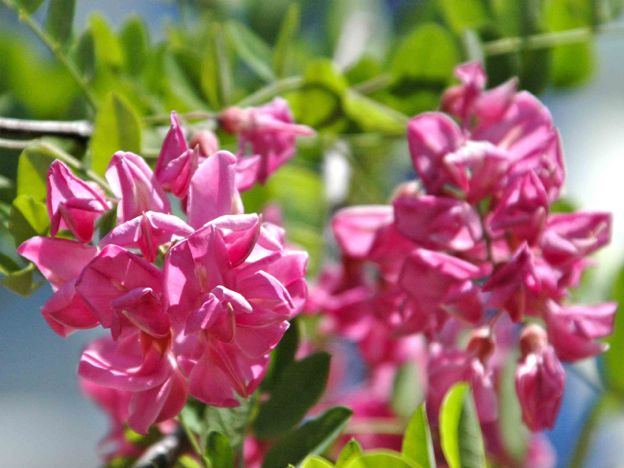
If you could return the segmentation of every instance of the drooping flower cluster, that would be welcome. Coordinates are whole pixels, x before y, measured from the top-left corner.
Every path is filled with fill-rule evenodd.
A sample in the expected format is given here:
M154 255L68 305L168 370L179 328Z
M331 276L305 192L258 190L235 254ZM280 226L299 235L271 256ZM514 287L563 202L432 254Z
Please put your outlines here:
M456 68L461 84L449 89L442 98L442 112L424 113L410 120L407 131L410 154L418 179L398 187L390 205L348 207L337 212L331 225L342 254L341 265L326 267L312 293L307 309L324 311L328 330L356 341L361 349L371 349L366 342L374 333L396 343L418 335L427 339L425 373L427 409L434 425L444 395L456 381L470 382L481 422L487 424L497 420L496 382L506 356L515 349L521 350L516 375L516 386L524 421L533 432L553 427L563 395L565 374L561 363L596 356L606 348L598 339L611 334L616 305L611 303L589 306L572 306L567 303L569 289L576 287L589 264L587 257L610 241L611 215L591 212L553 213L551 207L558 197L565 177L560 140L548 111L531 93L518 91L514 80L485 91L486 76L479 63L467 63ZM364 357L375 376L378 364ZM399 357L394 364L395 370L404 360Z
M135 153L115 152L105 174L113 196L107 196L102 189L75 176L61 161L55 161L48 170L48 211L52 222L51 237L33 237L19 246L18 252L36 265L55 291L41 311L52 329L63 337L82 329L102 327L108 334L89 345L80 359L79 374L85 390L110 414L113 425L109 438L119 453L132 449L123 445L123 424L145 434L151 426L177 416L190 395L206 404L223 407L236 406L256 389L267 369L269 354L283 336L289 320L301 310L307 294L305 276L307 253L286 247L284 229L263 221L258 214L244 214L239 192L263 181L294 153L295 136L312 133L308 128L293 124L285 101L278 100L261 108L244 111L235 130L245 144L250 141L255 152L252 156L219 151L215 135L204 132L194 136L189 145L175 112L171 116L171 124L154 171ZM99 220L111 209L116 209L116 226L100 238L94 237ZM185 220L173 213L168 192L179 200Z

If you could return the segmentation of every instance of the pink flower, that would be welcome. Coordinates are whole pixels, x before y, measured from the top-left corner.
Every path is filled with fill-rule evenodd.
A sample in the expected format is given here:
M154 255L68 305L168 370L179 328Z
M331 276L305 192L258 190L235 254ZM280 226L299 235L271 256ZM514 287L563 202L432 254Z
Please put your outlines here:
M47 179L47 206L51 224L51 233L54 237L60 229L69 229L80 242L89 242L93 235L95 221L106 211L111 208L102 194L85 182L75 176L65 164L56 159L50 166Z
M556 420L563 396L565 381L565 372L553 348L548 342L546 332L540 327L536 325L528 325L523 331L520 341L520 346L522 354L516 373L516 390L522 411L523 420L530 430L537 432L548 428L552 428Z
M116 339L123 335L132 334L139 330L148 335L160 338L169 335L169 320L164 312L161 300L162 274L160 270L140 257L116 245L107 245L84 269L75 287L83 300L87 303L102 326L111 329L112 336Z
M614 321L617 304L613 303L608 303L591 306L574 306L562 307L554 303L550 303L546 315L546 321L549 341L552 343L559 358L564 361L574 361L594 356L606 350L608 346L594 340L609 336L613 331Z
M258 164L254 164L255 180L263 185L270 175L294 155L296 136L314 136L314 131L307 126L295 124L286 100L275 98L272 102L261 107L244 109L233 107L227 109L221 113L219 118L224 131L239 135L239 151L238 156L243 157L249 148L250 154L260 156Z
M411 252L404 264L399 283L402 288L412 299L412 308L421 310L424 315L433 315L443 313L449 313L469 322L476 323L481 317L483 312L478 287L472 282L480 276L480 269L470 263L446 254L419 248Z
M240 199L235 180L236 157L227 151L219 151L203 161L191 179L187 205L188 223L195 228L199 228L208 222L222 215L237 213L241 212Z
M408 122L407 136L413 165L428 194L437 195L444 192L445 186L452 185L454 181L454 177L445 164L445 156L458 150L464 142L465 138L459 126L446 115L436 112L422 113Z
M67 336L78 329L85 329L95 327L99 322L87 305L76 292L75 285L77 279L85 267L97 255L97 248L75 241L57 238L34 237L21 244L17 250L19 254L23 256L35 264L46 279L50 282L54 293L46 302L42 308L42 314L52 329L61 336Z
M467 203L451 198L426 195L418 196L403 196L394 200L394 207L397 230L406 237L424 247L432 249L463 251L472 249L481 238L482 232L479 217L475 210Z
M517 242L527 241L531 245L539 238L547 217L549 206L547 194L539 178L532 172L528 172L514 180L510 184L488 219L488 226L494 237L512 237Z
M156 258L159 246L171 241L174 236L179 236L183 237L191 234L193 229L176 216L157 212L148 211L135 218L117 226L99 242L101 246L112 244L125 247L131 247L138 248L144 257L149 262L153 262Z
M526 244L522 244L508 262L499 265L488 280L483 286L483 291L491 293L487 300L487 306L495 308L505 308L514 322L520 321L527 312L535 313L535 305L542 297L542 283L535 266L533 255Z
M152 338L142 333L135 333L116 342L106 338L95 341L85 350L81 358L79 369L79 376L97 385L130 393L127 411L127 424L138 433L146 434L152 424L164 421L176 416L184 406L188 397L185 377L180 371L169 347L169 338L161 340Z
M543 235L540 240L540 245L542 253L549 263L560 266L568 265L579 260L606 245L610 242L612 218L609 213L578 212L567 214L554 214L548 217Z
M332 218L332 228L337 241L342 250L347 256L360 259L364 259L368 256L379 230L384 226L392 223L393 217L392 207L381 205L372 205L368 206L362 206L345 208L338 211Z
M538 468L555 468L557 460L556 451L544 435L533 433L529 438L525 455L524 464L525 467Z
M307 258L305 254L284 249L282 231L269 225L262 226L257 215L239 215L216 218L171 249L165 264L165 285L169 316L173 319L175 329L184 330L183 338L178 342L177 354L189 381L191 395L206 403L219 406L235 406L239 404L233 393L246 397L253 392L262 379L268 363L268 354L276 346L288 326L287 320L302 308L306 293L304 275Z
M428 367L427 410L432 425L437 425L439 412L446 393L455 383L463 381L471 385L478 414L480 421L484 423L496 420L497 416L497 399L491 371L487 370L482 362L472 353L451 349L445 349L435 343L431 346Z
M118 222L122 223L137 217L146 211L153 211L167 213L171 211L169 202L163 189L147 164L141 157L135 154L126 152L117 152L113 156L106 172L106 177L116 197L120 199L117 209Z

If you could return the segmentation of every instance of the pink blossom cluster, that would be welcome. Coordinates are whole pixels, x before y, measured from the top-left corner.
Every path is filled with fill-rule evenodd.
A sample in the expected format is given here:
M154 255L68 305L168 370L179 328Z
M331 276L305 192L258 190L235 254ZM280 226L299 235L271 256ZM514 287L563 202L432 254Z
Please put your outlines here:
M154 172L142 157L128 152L115 152L105 174L111 192L110 197L97 185L81 180L61 161L52 162L47 177L47 206L51 222L50 237L33 237L18 248L20 254L34 263L55 291L41 310L53 331L64 337L78 330L100 327L108 332L88 346L80 360L79 375L87 392L109 413L114 427L108 438L119 455L132 450L124 444L123 428L126 423L138 433L146 433L151 425L169 420L179 413L190 396L209 405L222 407L237 406L257 388L267 369L269 355L304 304L307 294L305 275L307 253L285 246L285 231L256 214L244 214L240 192L265 179L294 154L296 136L312 134L310 129L293 123L286 102L278 99L263 107L252 109L232 109L224 113L243 145L238 155L219 150L215 135L205 132L193 136L189 146L176 113L171 113L171 126L164 140ZM116 210L116 225L100 239L96 236L96 226L110 210ZM172 200L180 200L180 210L172 210Z
M547 108L529 92L517 91L514 79L486 91L486 75L479 63L466 63L455 69L461 83L444 92L441 112L428 112L410 119L407 130L409 148L417 179L397 187L391 205L346 207L336 213L331 223L342 256L340 265L326 266L311 294L307 309L324 312L326 329L355 341L370 369L369 380L376 389L377 375L394 371L407 360L421 364L428 411L434 426L443 397L454 382L470 382L482 426L497 422L498 407L496 390L503 365L517 349L520 355L516 371L516 389L525 424L533 432L553 427L564 392L565 373L562 364L598 355L607 348L599 339L611 335L616 305L612 303L593 305L569 305L569 290L579 285L583 271L591 264L587 257L610 241L611 217L605 212L553 213L552 208L560 193L565 177L560 140ZM410 345L416 337L425 341L422 348ZM389 391L379 397L389 406Z

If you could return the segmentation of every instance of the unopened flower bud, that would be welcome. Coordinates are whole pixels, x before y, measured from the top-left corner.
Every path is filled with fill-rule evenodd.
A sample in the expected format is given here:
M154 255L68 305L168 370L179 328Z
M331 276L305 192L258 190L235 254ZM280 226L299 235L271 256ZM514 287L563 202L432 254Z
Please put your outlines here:
M236 107L229 107L219 114L219 124L224 131L231 134L237 134L243 131L248 130L251 123L251 116L249 110Z
M207 157L218 151L219 147L219 142L217 137L212 131L208 130L201 130L194 133L189 142L191 148L195 148L197 146L199 149L200 155Z
M520 349L523 357L531 353L539 353L542 349L548 345L548 340L547 335L544 329L538 325L534 324L530 324L523 329L520 339Z
M494 340L492 338L489 329L485 327L473 331L467 346L467 351L479 359L483 364L492 353L493 353L495 346Z

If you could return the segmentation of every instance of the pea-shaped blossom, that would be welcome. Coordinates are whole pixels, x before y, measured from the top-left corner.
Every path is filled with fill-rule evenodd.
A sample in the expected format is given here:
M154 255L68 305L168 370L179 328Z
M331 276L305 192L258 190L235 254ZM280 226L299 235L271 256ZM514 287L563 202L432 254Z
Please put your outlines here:
M72 232L76 239L82 242L89 242L93 236L95 221L110 207L101 191L76 177L66 165L60 161L56 160L50 166L47 178L47 205L51 226L51 233L53 237L62 229L67 229Z
M522 412L522 416L525 423L532 431L539 431L553 427L562 401L565 381L565 372L553 348L549 343L545 331L537 325L529 325L525 329L520 340L520 345L522 356L516 372L516 389Z
M249 159L248 163L240 166L240 179L246 183L242 184L241 191L249 188L251 184L257 182L264 184L270 175L294 156L296 137L301 136L311 136L315 134L311 128L294 123L290 109L287 102L280 98L276 98L271 102L258 108L245 108L231 107L222 112L219 118L222 126L225 131L239 136L239 147L238 156L243 159Z
M143 158L135 154L127 152L117 152L113 156L106 172L106 177L115 195L120 200L117 209L117 217L119 222L129 221L146 211L153 211L167 213L171 211L170 204L162 187Z
M165 262L165 292L167 304L167 313L180 337L176 345L176 353L185 373L189 375L190 394L203 402L219 406L238 406L235 394L245 397L251 394L260 382L266 370L269 353L278 343L288 326L288 320L302 308L306 292L304 276L307 254L284 248L283 232L275 226L263 225L257 215L223 216L208 223L172 248Z

